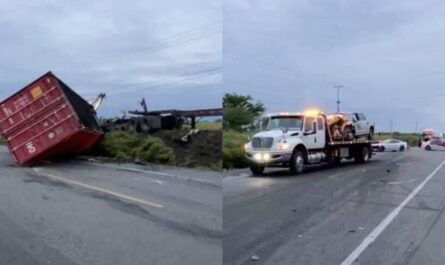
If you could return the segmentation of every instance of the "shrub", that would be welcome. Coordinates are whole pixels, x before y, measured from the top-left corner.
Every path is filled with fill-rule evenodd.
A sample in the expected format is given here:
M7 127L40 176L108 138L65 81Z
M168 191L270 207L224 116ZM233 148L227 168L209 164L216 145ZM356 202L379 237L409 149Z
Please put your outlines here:
M140 140L137 134L119 131L112 131L114 132L107 133L102 139L99 145L99 154L106 156L118 158L122 159L131 157L130 154L135 148L139 146Z
M244 133L237 132L232 130L228 130L223 132L223 167L227 169L234 168L243 168L248 166L248 162L245 156L244 146L248 141L248 135Z
M165 145L163 141L159 138L149 137L142 141L140 147L135 149L134 157L143 161L167 164L168 163L173 163L175 159L174 151L170 148Z
M163 141L159 138L150 136L140 135L134 133L118 131L112 131L114 132L107 133L99 144L96 154L114 158L121 160L137 160L147 162L170 164L175 161L175 156L173 150L165 145Z

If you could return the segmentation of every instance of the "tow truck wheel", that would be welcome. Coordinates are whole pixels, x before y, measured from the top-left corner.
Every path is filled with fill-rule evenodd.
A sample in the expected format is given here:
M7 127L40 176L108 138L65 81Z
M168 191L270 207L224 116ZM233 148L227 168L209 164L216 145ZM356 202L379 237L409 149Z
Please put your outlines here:
M399 151L401 152L405 151L405 147L402 145L401 147L400 145Z
M370 158L369 149L368 147L364 146L360 149L362 150L358 150L355 156L355 161L358 163L364 163L368 162L369 158Z
M290 163L290 170L291 174L299 174L303 173L304 167L304 157L303 152L299 151L294 151Z
M250 169L254 176L258 176L263 175L264 170L265 168L264 166L254 165L250 165Z

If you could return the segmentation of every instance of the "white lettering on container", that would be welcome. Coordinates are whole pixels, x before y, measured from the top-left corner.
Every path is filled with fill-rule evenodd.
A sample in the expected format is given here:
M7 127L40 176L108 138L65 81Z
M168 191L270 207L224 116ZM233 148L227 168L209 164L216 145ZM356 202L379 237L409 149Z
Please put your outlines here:
M36 149L33 143L32 142L28 142L26 145L26 147L29 153L32 154L36 152Z

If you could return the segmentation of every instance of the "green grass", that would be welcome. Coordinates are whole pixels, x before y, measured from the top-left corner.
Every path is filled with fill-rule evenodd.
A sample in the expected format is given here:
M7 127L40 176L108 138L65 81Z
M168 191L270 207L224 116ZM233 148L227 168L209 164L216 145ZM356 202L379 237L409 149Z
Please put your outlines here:
M182 138L188 131L186 128L181 130L162 130L149 135L143 134L138 134L133 132L113 131L106 134L98 145L90 154L93 155L111 158L119 161L145 163L165 164L183 167L189 167L216 170L222 170L221 148L222 136L221 130L207 131L203 130L192 136L192 140L187 143L177 140Z
M244 146L248 141L248 134L231 130L224 130L223 133L223 168L227 169L236 168L243 168L248 166L248 162L245 156Z
M196 129L200 130L213 131L222 130L223 125L222 122L210 122L200 121L202 122L197 122L196 127ZM189 128L192 126L188 125L185 125L184 128Z
M418 144L418 137L416 134L412 133L404 133L394 132L391 136L391 133L381 132L383 133L379 133L375 134L375 140L380 141L392 138L395 139L401 140L407 142L409 146L417 146Z
M174 164L175 160L175 155L173 149L166 146L160 138L119 131L115 131L106 134L99 144L97 148L94 152L94 154L100 155L126 161L134 161L151 163L170 164Z

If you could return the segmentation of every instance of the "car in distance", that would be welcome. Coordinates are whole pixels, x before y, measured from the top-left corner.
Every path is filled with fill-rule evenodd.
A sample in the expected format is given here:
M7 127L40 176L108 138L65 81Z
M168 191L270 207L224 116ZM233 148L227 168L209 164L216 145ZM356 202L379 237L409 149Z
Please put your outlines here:
M372 147L373 151L381 152L390 151L398 151L402 152L408 149L408 145L407 142L396 139L388 139L384 140L379 142L380 143L372 144Z
M429 151L445 151L445 144L444 140L438 139L432 139L432 140L424 142L422 148Z
M374 126L368 121L366 117L363 113L353 112L342 112L341 115L345 116L347 120L347 124L352 133L355 139L356 138L367 137L371 141L374 135Z

